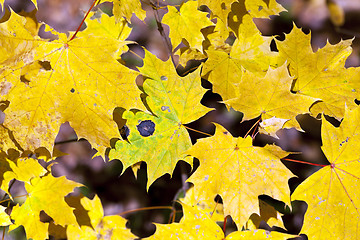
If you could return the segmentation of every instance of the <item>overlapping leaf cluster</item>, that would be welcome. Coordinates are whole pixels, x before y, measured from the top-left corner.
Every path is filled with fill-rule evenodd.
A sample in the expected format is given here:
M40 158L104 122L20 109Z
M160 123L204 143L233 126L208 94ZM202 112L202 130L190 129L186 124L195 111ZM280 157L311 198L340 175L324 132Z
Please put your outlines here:
M314 53L310 47L310 34L306 35L296 25L283 41L276 41L277 52L271 51L270 43L274 38L262 36L254 23L253 18L265 18L285 10L274 0L213 0L188 1L172 7L168 2L167 11L160 23L169 26L170 54L179 56L177 63L174 57L164 62L145 49L143 64L136 72L121 64L121 54L127 51L132 12L143 21L146 15L139 0L124 1L113 0L113 18L105 14L86 20L87 28L73 37L60 33L46 26L58 39L51 41L38 36L40 26L33 13L20 15L13 12L5 15L0 24L0 105L6 119L0 126L1 189L18 204L11 209L2 207L1 226L10 226L10 230L23 226L29 239L46 239L51 235L79 239L131 239L136 237L125 226L125 219L118 216L104 216L99 198L90 199L69 193L82 185L62 177L52 177L51 166L42 165L28 154L43 146L52 154L56 135L62 123L69 122L79 136L88 140L100 155L120 160L126 169L141 161L147 162L148 186L165 173L171 174L180 159L192 164L193 157L199 158L200 166L188 180L195 185L182 201L184 216L180 222L166 225L157 224L157 231L149 239L225 239L224 233L215 221L229 215L233 218L239 230L227 236L226 239L286 239L294 236L273 231L269 232L258 229L260 220L272 226L284 227L279 212L257 199L261 195L267 195L290 206L293 200L304 200L308 206L301 232L315 239L355 239L360 236L359 219L360 196L356 188L359 181L359 131L360 109L353 101L359 97L360 79L358 68L344 68L344 62L351 52L351 40L346 40L334 45L329 44ZM201 77L212 83L214 92L220 94L227 106L243 113L245 119L260 117L262 131L274 136L280 127L300 127L295 118L299 114L310 113L314 116L324 114L343 120L339 128L334 127L322 117L322 132L323 152L330 163L301 183L291 196L287 181L294 175L279 161L289 154L275 146L255 147L250 136L234 138L224 127L216 124L215 135L198 140L194 146L184 125L196 120L211 110L199 103L206 90L201 87ZM203 61L195 70L185 76L179 76L175 67L194 59ZM21 201L9 191L15 178L25 184L26 196ZM119 134L118 125L112 118L115 107L123 108L122 139ZM223 200L223 208L215 215L211 214L216 204L214 199L218 194ZM106 152L112 138L120 138L112 149ZM135 79L140 74L145 80L142 86L137 86ZM52 219L48 222L39 220L44 213ZM150 3L154 15L157 7L158 2ZM200 11L206 5L209 12Z

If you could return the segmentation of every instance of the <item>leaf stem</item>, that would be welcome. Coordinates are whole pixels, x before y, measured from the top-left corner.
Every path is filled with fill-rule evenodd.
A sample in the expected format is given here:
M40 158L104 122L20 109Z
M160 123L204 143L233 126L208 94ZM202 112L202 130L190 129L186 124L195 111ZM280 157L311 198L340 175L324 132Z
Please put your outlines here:
M213 136L213 135L200 131L189 127L184 125L181 126L183 126L187 129L195 132L203 134L209 136Z
M82 20L80 24L77 29L73 35L70 39L69 42L74 39L82 26L88 15L93 8L96 4L97 1L99 4L100 0L94 0L93 4L91 6Z
M259 120L257 120L255 124L251 127L245 135L244 138L246 138L252 130L254 127L254 131L253 136L255 133L256 128L255 128L259 123L262 119L260 116Z
M211 219L213 215L216 210L217 207L219 203L220 198L218 198L216 202L215 206L210 216Z
M225 235L226 227L227 220L228 216L227 215L224 219L223 228L224 235Z
M155 18L156 22L157 22L158 30L163 38L164 42L165 40L165 45L166 45L171 59L176 69L175 62L175 61L172 50L172 46L170 42L165 33L161 23L158 11L158 7L157 7L153 4L150 2L151 3Z
M151 207L147 207L135 209L126 211L118 214L119 215L124 215L130 213L141 211L151 210L162 209L168 209L173 211L171 212L174 212L174 208L170 206L153 206Z
M310 165L324 167L328 166L328 165L313 163L303 161L291 159L284 158L286 159L281 159L281 160L293 162L305 164Z

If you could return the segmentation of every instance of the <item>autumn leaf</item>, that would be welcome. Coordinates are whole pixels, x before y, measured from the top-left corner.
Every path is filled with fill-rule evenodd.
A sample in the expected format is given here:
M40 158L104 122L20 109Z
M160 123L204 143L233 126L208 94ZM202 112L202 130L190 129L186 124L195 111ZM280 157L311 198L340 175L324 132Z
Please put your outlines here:
M6 192L8 191L7 187L5 188L4 189L2 185L5 183L3 183L4 179L4 173L8 171L11 171L11 169L9 165L8 159L9 157L4 151L0 151L0 179L1 189Z
M9 230L12 230L21 225L24 226L28 238L39 239L43 239L48 238L48 227L49 223L44 223L40 221L40 212L43 211L53 219L54 223L62 226L71 225L77 225L76 219L73 213L73 209L68 206L63 198L69 193L72 192L74 188L82 185L66 179L65 177L54 178L50 173L49 175L42 177L38 177L32 178L31 183L25 183L25 187L28 194L25 203L20 206L16 205L12 211L11 218L15 221L13 225L11 225Z
M343 7L339 4L334 1L327 1L326 4L329 11L330 17L331 22L336 26L338 27L342 26L345 22L345 12Z
M185 159L186 156L185 151L191 147L191 141L188 133L183 124L190 123L206 113L209 109L201 105L200 101L206 90L201 87L200 68L184 77L179 77L170 59L165 63L147 51L145 51L144 66L139 69L142 74L147 77L143 86L145 93L149 96L145 99L153 114L142 112L127 111L123 114L123 118L127 120L126 125L128 129L128 133L127 140L121 140L117 142L115 148L110 151L109 156L110 159L120 159L124 166L123 170L132 165L140 161L145 161L148 166L148 187L159 177L166 173L172 174L178 160L184 159L191 164L193 159Z
M249 240L247 239L256 240L265 240L269 239L274 240L286 240L290 238L294 238L297 236L279 232L262 230L263 229L255 229L257 230L249 231L238 231L230 233L226 238L226 240L242 240L240 239Z
M1 123L0 125L0 140L1 138L0 145L0 150L4 151L5 153L9 148L17 149L17 148L14 142L11 138L10 135L9 130L5 128Z
M265 194L271 196L272 198L281 200L288 204L291 202L289 198L290 192L287 183L288 179L294 175L280 162L280 158L284 157L288 154L275 146L265 146L264 148L252 146L252 140L250 136L246 138L234 138L226 129L221 126L216 124L216 131L214 136L200 140L187 152L192 156L198 158L200 162L200 166L197 170L187 181L194 183L195 200L201 202L207 199L214 199L218 193L222 198L224 206L224 215L231 215L238 227L243 226L252 213L260 214L258 206L258 195Z
M346 69L344 66L346 59L351 53L351 40L344 40L334 45L328 44L314 53L312 50L310 42L310 34L306 35L298 28L294 25L293 30L288 34L283 42L277 40L277 46L279 50L279 57L283 64L286 60L289 66L290 75L294 76L295 83L292 91L320 99L324 101L314 105L311 111L316 109L315 113L322 112L338 118L342 118L344 114L344 109L345 103L353 108L353 103L359 93L358 69L354 68Z
M41 67L37 73L27 75L27 81L16 80L13 72L6 71L1 76L0 80L3 86L11 85L11 89L6 91L2 99L11 101L9 107L5 110L6 116L4 125L13 131L15 138L24 149L33 150L41 146L46 147L52 153L53 143L61 123L68 121L75 130L79 137L85 137L99 151L103 153L111 138L119 136L116 124L112 119L113 109L118 106L129 108L144 108L140 99L140 92L135 83L137 73L125 67L116 61L115 57L127 42L122 40L128 36L121 36L123 30L128 31L123 23L115 24L109 24L109 17L103 15L100 21L104 21L107 28L102 28L98 20L88 21L88 29L78 34L77 38L69 41L65 34L53 32L60 38L51 42L36 39L29 35L20 34L12 37L0 37L0 41L14 40L16 44L27 46L34 42L39 45L27 55L31 55L33 60L27 63L28 65L41 63ZM11 35L3 26L10 25L9 21L0 25L1 29ZM14 72L18 71L16 67L12 67ZM113 38L120 35L122 39ZM112 31L112 34L105 34Z
M186 66L187 62L191 60L196 60L200 61L205 59L206 57L206 55L199 51L199 50L186 47L182 48L181 48L175 53L178 54L180 56L179 60L179 64L183 66Z
M145 240L180 239L187 239L191 240L200 239L207 239L220 240L224 239L224 234L221 228L206 214L200 210L196 207L193 207L183 203L182 204L184 215L182 219L181 219L179 223L163 224L159 224L155 223L156 227L155 234Z
M170 37L173 47L174 48L181 43L182 39L186 39L187 43L188 43L190 48L197 49L202 51L202 41L205 39L200 30L206 27L213 25L213 23L206 17L207 13L205 12L198 11L197 8L198 3L195 1L189 1L182 4L179 11L174 7L168 6L169 13L165 14L161 22L173 27L170 28L169 38Z
M262 120L259 124L259 133L266 134L275 138L279 138L276 133L279 129L282 129L284 125L290 119L284 119L274 117L264 120Z
M216 24L215 29L214 27L213 32L209 32L204 31L206 38L210 41L208 42L204 42L204 48L206 49L206 53L209 50L220 50L224 52L229 53L231 48L230 44L226 41L229 37L231 31L224 22L220 21L219 20ZM211 28L209 28L205 30L211 30Z
M273 117L284 119L288 118L291 122L291 126L296 126L297 124L295 117L301 113L307 113L312 103L317 100L300 94L294 94L290 92L292 83L292 79L289 75L286 64L285 64L280 67L273 70L270 67L269 69L264 77L259 77L252 73L247 71L243 74L241 80L237 85L238 97L224 102L236 110L244 113L244 119L252 119L260 116L264 121Z
M207 6L215 17L219 18L219 20L226 24L227 24L227 21L228 15L231 10L231 4L234 2L236 2L236 0L199 0L198 3L198 5L199 7L203 5Z
M353 239L360 235L359 225L360 214L359 210L360 202L359 192L357 187L360 182L360 164L359 160L360 150L359 146L360 136L360 108L358 107L351 111L347 108L345 110L345 116L339 128L333 126L323 118L321 131L323 144L322 149L330 164L325 166L313 174L309 177L297 187L292 195L292 200L304 200L308 204L308 208L305 214L303 227L301 232L316 239Z
M146 17L146 11L143 10L141 6L141 1L139 0L111 0L109 1L113 3L113 13L117 22L119 22L123 16L124 17L128 20L129 22L131 18L133 13L135 13L138 18L142 20ZM108 1L110 0L106 0L104 1Z
M277 15L281 12L286 11L286 9L281 6L276 0L270 0L266 1L262 0L245 0L245 6L248 13L254 18L268 18L272 15Z
M276 15L283 11L287 10L284 8L274 0L265 1L261 0L245 0L241 1L231 0L219 0L221 1L213 0L199 0L198 2L199 6L205 5L212 11L213 15L219 18L223 22L227 24L228 16L232 10L231 6L233 3L241 5L239 12L243 12L248 13L253 17L258 18L269 18L270 15Z
M236 231L230 234L225 238L224 233L217 223L198 208L181 202L183 209L184 215L179 223L163 224L156 224L156 229L155 234L145 240L170 239L187 239L191 240L202 239L221 240L250 239L276 239L280 240L281 239L285 240L291 237L295 237L292 235L275 232L271 232L263 230L247 231Z
M272 206L264 201L260 199L259 200L259 206L260 214L252 214L249 219L245 226L245 229L252 230L254 230L259 229L261 221L266 223L271 227L275 227L273 226L280 227L284 229L285 229L280 213Z
M10 181L14 179L30 184L31 179L35 178L36 177L40 177L46 174L47 170L42 167L38 162L36 159L30 158L18 158L15 164L15 162L8 159L5 159L8 163L11 170L4 172L3 177L4 179L1 184L1 189L9 194L8 189Z
M91 200L85 197L81 199L81 204L87 212L91 221L92 227L84 225L80 227L73 225L69 225L67 229L67 235L69 240L84 239L109 239L120 240L122 239L127 240L134 239L137 237L131 233L130 230L125 227L127 220L121 217L116 215L110 216L104 216L103 208L99 198L96 194L95 197Z
M214 199L205 199L201 202L196 201L194 189L193 187L186 192L185 197L180 199L181 202L187 205L191 206L195 206L204 213L208 215L213 221L219 222L223 221L225 217L224 215L223 208L223 204L215 201Z
M0 207L0 226L7 226L12 224L11 219L10 221L10 216L5 212L6 208L7 207L1 206Z
M205 76L209 74L207 79L213 84L213 91L220 94L224 100L231 99L237 97L236 90L236 86L240 81L244 69L255 73L259 73L262 76L268 70L269 66L275 61L276 53L270 51L270 44L271 38L262 36L253 21L250 15L245 15L242 20L242 24L240 26L238 36L233 45L229 54L221 50L207 50L208 59L204 65L202 75Z
M37 35L39 28L38 24L35 19L29 16L25 17L18 15L13 12L12 11L9 20L5 22L0 24L0 42L1 46L0 51L0 75L4 70L5 68L17 65L17 63L22 61L26 63L31 62L33 59L32 51L40 44L36 41L40 39ZM24 41L24 39L28 39L28 41Z

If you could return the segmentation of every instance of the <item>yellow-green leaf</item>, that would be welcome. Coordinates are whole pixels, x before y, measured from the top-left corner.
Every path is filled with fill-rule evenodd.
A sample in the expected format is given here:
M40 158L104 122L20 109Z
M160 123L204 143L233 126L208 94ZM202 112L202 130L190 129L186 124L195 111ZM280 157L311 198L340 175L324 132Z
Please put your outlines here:
M146 99L147 103L154 115L144 112L127 111L123 114L123 118L127 120L126 125L129 131L128 141L123 140L117 141L115 149L110 150L109 159L120 159L126 168L140 161L145 161L148 165L148 187L159 177L166 173L171 174L175 167L178 160L185 160L186 155L185 151L191 146L191 141L187 131L183 125L197 119L209 111L209 109L201 105L200 101L206 90L201 87L200 68L184 77L179 77L170 59L166 63L160 60L146 50L144 61L144 66L139 70L143 75L147 77L144 84L144 92L149 95ZM186 162L192 163L192 159L187 159Z

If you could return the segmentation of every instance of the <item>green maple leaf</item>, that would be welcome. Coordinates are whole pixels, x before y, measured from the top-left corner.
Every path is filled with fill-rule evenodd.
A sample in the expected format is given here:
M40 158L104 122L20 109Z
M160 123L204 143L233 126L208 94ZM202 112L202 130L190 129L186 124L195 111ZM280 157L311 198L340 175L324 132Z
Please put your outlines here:
M115 148L110 151L109 158L121 160L124 165L124 169L140 161L145 161L148 165L148 187L159 177L165 173L172 173L178 160L182 159L184 160L186 156L185 151L191 147L191 140L183 124L191 122L197 119L210 110L201 105L200 101L206 90L201 87L200 68L184 77L179 77L170 59L166 62L161 61L153 55L146 51L144 62L144 66L139 70L143 75L147 77L144 84L144 92L148 94L147 101L148 105L153 113L127 111L123 114L123 118L127 120L126 125L129 129L128 141L122 140L117 142ZM191 163L192 159L188 159L187 162Z

